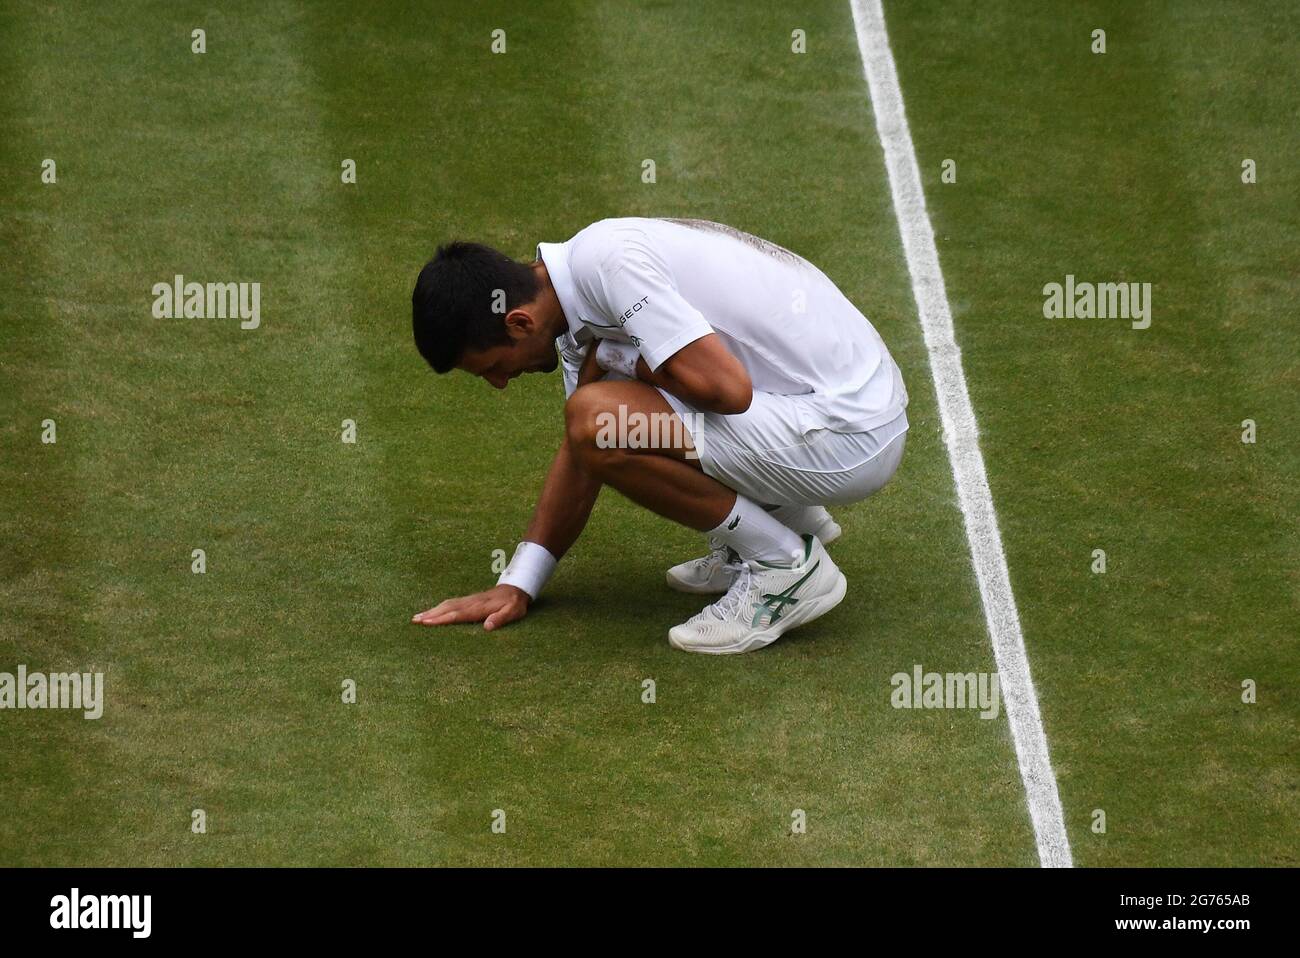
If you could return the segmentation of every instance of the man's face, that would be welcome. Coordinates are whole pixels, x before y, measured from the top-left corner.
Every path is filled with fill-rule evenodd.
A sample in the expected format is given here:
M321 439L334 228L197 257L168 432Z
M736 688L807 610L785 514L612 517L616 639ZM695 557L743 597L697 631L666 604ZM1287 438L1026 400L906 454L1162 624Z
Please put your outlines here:
M558 357L553 339L540 332L530 333L515 339L513 331L511 342L479 351L466 351L459 362L458 367L485 380L498 389L505 389L509 381L523 373L546 373L554 371L558 365Z

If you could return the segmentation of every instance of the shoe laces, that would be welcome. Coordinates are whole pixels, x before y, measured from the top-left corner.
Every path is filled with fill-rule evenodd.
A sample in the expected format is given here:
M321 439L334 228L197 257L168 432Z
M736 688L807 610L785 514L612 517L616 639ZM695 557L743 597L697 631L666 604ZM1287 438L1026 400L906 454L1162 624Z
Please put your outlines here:
M714 617L723 621L738 618L743 608L743 604L749 593L753 574L750 565L737 557L736 561L727 562L725 566L733 571L733 580L727 592L708 608Z
M719 538L710 536L708 540L710 551L704 556L696 560L697 567L702 571L709 569L715 565L728 565L728 559L729 549Z

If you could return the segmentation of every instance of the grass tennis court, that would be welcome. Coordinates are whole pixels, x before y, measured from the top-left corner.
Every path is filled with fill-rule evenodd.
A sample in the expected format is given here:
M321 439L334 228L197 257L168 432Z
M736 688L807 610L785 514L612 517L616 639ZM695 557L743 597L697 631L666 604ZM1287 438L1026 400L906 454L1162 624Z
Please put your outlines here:
M848 3L685 3L68 5L0 4L0 482L0 670L104 672L104 717L41 710L0 713L0 865L1025 865L1039 863L1006 715L892 709L890 676L914 669L988 673L994 666ZM885 9L1075 860L1080 865L1296 865L1298 394L1297 11L1280 6L1132 3L1066 5L907 2ZM528 619L499 633L409 626L411 613L494 582L493 555L518 541L562 425L560 377L523 377L501 394L466 375L434 377L410 343L410 288L421 263L448 237L480 238L522 258L602 217L630 215L710 218L774 240L821 266L878 327L908 380L912 428L901 472L879 496L835 513L846 534L831 548L851 587L840 609L761 653L720 660L673 652L665 632L701 604L664 586L663 569L700 551L700 539L605 490L587 530ZM1043 287L1066 278L1153 284L1152 324L1043 318ZM261 320L154 318L150 288L179 274L198 282L260 282ZM791 834L792 810L806 811L807 834ZM1090 53L1094 28L1106 29L1106 53Z

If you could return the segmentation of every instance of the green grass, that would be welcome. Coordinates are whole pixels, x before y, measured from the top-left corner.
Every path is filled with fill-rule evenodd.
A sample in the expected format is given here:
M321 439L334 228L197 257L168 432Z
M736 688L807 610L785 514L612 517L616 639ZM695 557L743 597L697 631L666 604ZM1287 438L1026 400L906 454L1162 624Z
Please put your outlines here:
M1300 191L1296 170L1297 10L1246 5L1084 4L1047 21L1015 9L929 4L891 19L891 32L983 437L993 489L1077 858L1084 865L1296 865L1299 548L1295 491L1300 340L1293 314L1300 289L1296 220ZM1153 282L1153 326L1140 332L1121 322L1041 319L1041 287L1070 273L1080 278ZM945 156L958 159L958 184L940 184L937 169ZM1241 703L1241 682L1250 677L1260 686L1257 705ZM1105 837L1086 829L1094 807L1107 811ZM1107 574L1089 572L1093 548L1107 551ZM1107 29L1107 53L1090 53L1090 33ZM1242 445L1242 420L1258 422L1259 442ZM1259 183L1242 184L1241 161L1258 163Z
M129 9L0 5L0 330L0 608L0 670L104 670L109 701L98 723L63 712L0 712L0 864L886 864L1033 865L1037 859L1006 719L889 708L890 674L993 669L847 4L517 4L344 6L139 4ZM910 3L886 8L1076 859L1081 864L1296 864L1296 333L1295 13L1210 5L1100 4L1046 17L1036 6ZM718 660L670 651L665 632L700 604L663 586L662 569L699 549L698 538L606 491L584 536L528 620L499 633L408 626L412 611L491 582L492 550L513 548L560 432L559 377L527 377L501 394L466 376L434 377L409 343L409 285L436 243L454 235L484 239L520 256L608 215L698 216L731 223L794 248L821 266L876 323L905 371L912 397L910 447L897 480L871 501L837 512L847 534L834 550L853 587L837 612L757 655ZM1156 283L1153 328L1041 319L1041 287L1065 275ZM218 320L152 319L149 288L179 272L194 280L262 283L262 328ZM1108 28L1108 54L1087 54L1093 27ZM1259 184L1239 183L1242 157L1259 162ZM792 809L808 811L809 834L789 835ZM1257 445L1238 442L1242 418L1259 421ZM958 160L958 184L938 182L942 158ZM1259 704L1240 704L1241 679L1259 682ZM1107 575L1089 573L1091 549L1108 550ZM809 53L788 52L793 28L807 30ZM58 421L58 444L39 443L42 419ZM58 161L58 184L39 183L43 158ZM342 159L357 160L358 184L339 183ZM190 834L193 808L208 811L208 834ZM207 574L190 573L191 549L207 550ZM208 53L189 52L194 27L207 29ZM1107 810L1107 834L1089 831L1092 808ZM488 52L496 27L507 30L508 53ZM658 183L640 182L642 159L656 159ZM358 704L340 702L343 679L357 681ZM489 832L495 808L507 810L507 834ZM357 445L339 442L347 418L358 422ZM641 704L643 679L656 680L657 703Z

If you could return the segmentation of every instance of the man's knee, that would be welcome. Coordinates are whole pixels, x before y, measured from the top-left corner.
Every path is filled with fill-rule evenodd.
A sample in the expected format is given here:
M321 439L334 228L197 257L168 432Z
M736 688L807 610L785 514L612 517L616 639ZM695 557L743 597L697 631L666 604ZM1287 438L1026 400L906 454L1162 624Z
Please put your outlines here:
M565 403L565 427L566 437L572 448L581 455L590 456L599 452L598 438L601 432L603 419L611 412L608 390L601 388L604 384L599 382L585 385L576 390Z

